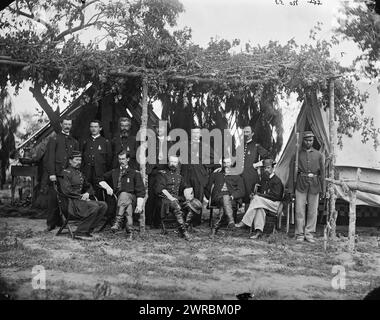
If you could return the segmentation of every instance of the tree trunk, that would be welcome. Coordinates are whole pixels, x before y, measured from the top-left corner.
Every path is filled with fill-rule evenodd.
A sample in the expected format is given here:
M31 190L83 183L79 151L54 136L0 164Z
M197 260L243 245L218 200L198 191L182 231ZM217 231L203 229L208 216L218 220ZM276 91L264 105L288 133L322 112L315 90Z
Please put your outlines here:
M62 130L61 129L59 122L60 114L59 107L55 112L41 92L41 87L38 83L34 83L34 87L30 87L29 90L33 95L36 100L47 115L55 131L58 133Z
M336 137L335 114L335 105L334 101L335 97L334 92L334 79L330 79L329 88L330 103L329 110L329 130L330 152L330 156L331 160L329 174L330 179L335 179L335 153ZM331 235L332 239L336 239L336 226L337 214L335 206L336 200L336 194L334 186L331 182L329 185L330 209L329 207L330 214L329 215L331 223Z
M142 107L141 124L140 130L143 138L147 137L148 112L148 84L147 79L145 76L142 80L142 100L141 105ZM147 185L148 187L148 178L146 174L146 154L147 144L144 139L141 145L140 162L140 167L141 173L145 187L146 192L145 195L145 199L144 204L146 203L148 196ZM139 218L140 226L140 231L145 231L145 209L143 211L140 215L140 220ZM145 204L144 207L145 208Z

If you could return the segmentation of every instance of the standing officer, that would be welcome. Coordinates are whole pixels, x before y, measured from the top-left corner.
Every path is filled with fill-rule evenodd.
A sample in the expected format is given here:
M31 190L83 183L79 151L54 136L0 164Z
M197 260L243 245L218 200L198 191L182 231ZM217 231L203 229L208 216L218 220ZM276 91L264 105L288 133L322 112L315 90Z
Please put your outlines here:
M138 145L136 141L136 136L131 134L131 119L127 117L121 117L119 120L119 127L120 135L114 137L111 141L113 158L112 165L113 169L118 167L118 154L123 150L127 152L130 156L129 166L136 170L140 170L139 165L136 160L136 153Z
M246 126L243 128L244 138L244 166L242 176L244 182L245 188L245 195L243 201L245 204L245 211L247 211L250 201L250 195L253 191L255 184L259 182L259 177L257 169L260 166L259 157L265 158L269 156L267 150L253 140L254 133L251 126Z
M69 166L61 172L63 174L59 178L60 187L63 194L67 196L69 201L68 206L69 214L75 216L81 220L74 234L75 238L91 240L93 230L97 227L107 211L107 204L102 201L94 201L89 199L90 195L93 195L93 189L90 183L87 182L84 176L80 171L82 158L81 153L77 151L73 151L69 158Z
M175 156L169 156L169 164L166 170L161 170L159 173L157 178L155 191L157 195L165 202L174 213L178 222L180 235L186 239L186 240L190 240L190 237L187 231L185 220L185 216L180 203L182 202L183 198L182 194L186 195L185 196L186 200L190 201L191 188L186 185L185 181L179 172L179 158ZM186 222L189 223L190 221Z
M71 136L70 133L72 126L72 119L66 118L67 117L61 119L60 124L62 131L49 139L47 146L46 156L46 168L49 178L48 214L47 215L47 227L46 231L52 231L57 225L61 224L58 208L56 192L53 187L53 183L57 181L57 178L68 165L68 157L74 150L78 150L78 141Z
M143 213L143 205L145 194L145 189L141 175L139 171L133 169L128 166L129 156L123 149L118 156L120 166L104 174L104 180L99 183L107 192L108 195L112 195L115 193L117 197L117 205L116 216L114 224L111 228L112 231L117 231L121 229L122 222L125 212L127 212L126 234L129 241L132 240L133 216L133 205L137 202L136 208L135 212L139 214ZM106 182L108 181L111 185L111 186Z
M312 243L315 242L313 235L316 229L319 199L319 193L324 197L325 187L325 163L323 154L313 148L314 134L310 131L305 131L303 134L303 139L302 148L299 152L298 161L298 166L297 178L294 186L295 155L292 158L290 163L288 185L288 189L293 196L295 189L296 205L296 220L295 233L297 241L303 241L305 240ZM306 227L305 226L305 208L307 202L308 208Z
M91 135L87 138L82 141L81 146L81 151L83 155L82 171L88 181L91 183L95 190L97 190L96 194L99 198L100 195L97 185L102 180L104 173L108 171L111 167L112 153L110 141L100 135L102 128L100 120L91 120L90 123L90 131Z

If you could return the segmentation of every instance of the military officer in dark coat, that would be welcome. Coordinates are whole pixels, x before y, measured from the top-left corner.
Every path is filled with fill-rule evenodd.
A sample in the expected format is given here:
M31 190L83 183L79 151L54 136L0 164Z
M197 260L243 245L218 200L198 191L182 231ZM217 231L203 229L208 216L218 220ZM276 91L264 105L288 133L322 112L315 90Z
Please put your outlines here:
M127 117L121 117L119 120L119 126L120 134L114 137L111 141L113 158L112 165L113 168L117 168L119 164L118 163L118 154L123 150L127 152L130 156L129 166L136 170L140 169L138 162L136 160L136 155L138 144L136 140L136 136L131 135L131 119Z
M89 199L90 195L93 195L93 189L90 183L87 182L85 176L80 171L82 157L80 152L74 152L69 157L69 166L63 170L60 176L58 177L61 191L69 198L68 209L69 214L81 219L81 220L74 234L76 238L86 239L90 239L92 235L91 234L103 218L107 210L107 204L102 201L94 201Z
M243 180L240 175L234 175L230 173L232 162L230 158L225 158L223 161L223 167L215 170L211 175L208 183L205 189L205 196L211 201L211 205L216 205L219 209L223 208L223 214L227 216L228 220L228 227L234 227L233 209L237 207L237 202L243 198L245 189ZM212 228L212 235L215 235L220 226L222 219L222 214L220 214L222 210L219 210L219 214L216 218L216 222Z
M295 236L297 241L306 241L311 243L315 242L313 234L316 230L317 216L318 212L319 196L324 197L325 187L325 160L323 154L313 148L314 138L313 132L309 131L305 131L303 134L303 141L301 150L299 151L298 162L298 169L296 182L293 181L295 166L295 154L292 158L289 169L288 189L293 196L295 192L296 202ZM305 220L306 202L308 209L306 222Z
M185 157L189 158L187 164L181 164L181 174L184 178L187 184L193 188L194 192L194 198L198 199L202 204L204 196L204 190L208 182L210 173L218 167L220 167L220 164L214 164L214 151L211 145L202 146L206 143L201 140L201 128L197 127L192 129L191 138L189 145L189 155L180 155L181 158ZM201 215L197 215L194 220L194 226L201 225ZM197 163L193 163L191 159L197 159ZM203 150L207 150L207 154L203 154ZM206 164L205 158L209 159Z
M260 166L259 161L259 155L263 159L268 157L269 155L268 151L259 144L254 141L253 137L254 133L251 126L246 126L243 128L244 138L244 166L242 176L244 182L245 188L245 195L243 201L245 204L245 211L246 211L250 202L250 195L253 191L255 184L259 182L259 177L257 169Z
M46 152L44 158L44 162L49 179L47 224L47 231L53 230L58 225L61 223L59 215L56 192L53 187L53 183L57 181L57 176L68 166L68 158L71 153L79 148L77 140L72 137L70 133L72 126L72 119L66 118L62 118L60 123L62 131L49 139Z
M145 193L145 187L140 172L128 166L129 156L123 149L118 155L119 163L119 167L112 170L104 174L104 180L99 183L107 192L108 195L116 194L117 198L117 206L115 222L111 228L111 230L115 232L121 229L123 219L126 211L127 222L126 225L126 234L128 240L132 240L133 218L133 207L136 207L135 212L139 214L143 213L143 208Z
M155 148L155 157L154 161L149 162L149 159L146 165L146 173L148 176L148 197L145 208L146 220L146 224L151 226L158 227L160 224L161 217L160 216L160 208L158 208L157 203L158 199L155 193L155 185L159 171L167 169L168 156L168 152L172 143L171 139L167 135L167 131L166 124L162 123L161 125L157 126L157 132ZM153 151L150 148L148 151L149 152Z
M82 167L82 171L86 178L92 185L96 191L96 195L98 198L101 197L101 193L99 192L98 183L102 180L104 173L111 169L112 155L111 145L108 139L101 136L100 133L102 129L101 122L98 120L92 120L90 123L90 130L91 136L85 139L81 143L81 151L83 156Z
M170 156L168 168L160 171L157 178L155 191L158 197L163 201L165 205L168 205L170 210L173 210L179 225L179 229L180 235L187 240L191 240L187 230L185 220L186 219L185 214L181 205L185 198L189 202L192 198L192 188L187 185L182 177L179 172L179 158L175 156ZM189 224L189 221L186 222Z

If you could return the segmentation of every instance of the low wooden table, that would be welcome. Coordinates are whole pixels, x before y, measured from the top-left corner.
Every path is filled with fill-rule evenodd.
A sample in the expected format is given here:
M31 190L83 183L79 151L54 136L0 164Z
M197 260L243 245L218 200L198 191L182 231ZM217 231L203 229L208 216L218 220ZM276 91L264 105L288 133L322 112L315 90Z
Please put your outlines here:
M38 167L36 166L24 165L13 165L15 166L11 166L11 174L12 178L11 189L11 200L12 206L14 203L14 197L16 185L16 177L21 176L26 176L31 177L31 201L33 205L33 198L34 188L38 174Z

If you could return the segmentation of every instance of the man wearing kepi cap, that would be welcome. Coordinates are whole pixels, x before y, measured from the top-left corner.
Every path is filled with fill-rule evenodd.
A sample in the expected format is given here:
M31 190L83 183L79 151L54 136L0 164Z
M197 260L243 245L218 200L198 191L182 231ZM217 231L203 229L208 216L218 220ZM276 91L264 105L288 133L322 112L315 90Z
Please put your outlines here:
M59 176L59 181L61 190L69 199L68 208L69 214L81 219L81 220L74 234L76 238L83 239L91 239L91 234L95 228L99 225L107 210L107 204L102 201L93 201L88 198L95 193L91 185L87 181L84 176L80 171L82 155L79 151L73 151L69 156L69 164L67 168L63 170L61 176Z
M302 241L315 242L313 235L316 229L317 215L318 211L319 195L324 196L325 184L325 162L324 157L320 152L313 148L314 134L310 131L305 131L303 134L303 141L302 148L299 152L297 169L298 168L297 176L295 185L294 186L295 154L292 158L290 165L288 185L289 190L293 195L295 191L296 203L295 235L297 241ZM306 202L308 205L308 209L306 225L305 224L305 210Z
M261 237L264 229L266 214L265 209L275 212L277 211L283 197L284 187L279 177L274 172L274 166L275 162L271 159L266 159L262 161L263 173L259 185L258 192L253 196L248 209L240 223L235 226L238 227L242 227L245 225L250 226L254 223L255 234L250 239L257 239Z

